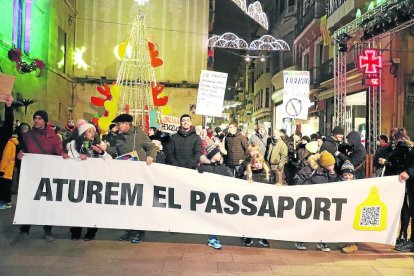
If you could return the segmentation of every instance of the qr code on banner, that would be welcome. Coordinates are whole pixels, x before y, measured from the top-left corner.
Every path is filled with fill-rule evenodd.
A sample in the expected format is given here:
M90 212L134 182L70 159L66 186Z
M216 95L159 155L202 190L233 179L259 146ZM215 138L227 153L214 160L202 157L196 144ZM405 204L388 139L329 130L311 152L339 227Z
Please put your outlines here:
M379 226L380 224L380 219L381 207L377 206L373 207L363 207L362 210L361 218L360 222L360 226Z

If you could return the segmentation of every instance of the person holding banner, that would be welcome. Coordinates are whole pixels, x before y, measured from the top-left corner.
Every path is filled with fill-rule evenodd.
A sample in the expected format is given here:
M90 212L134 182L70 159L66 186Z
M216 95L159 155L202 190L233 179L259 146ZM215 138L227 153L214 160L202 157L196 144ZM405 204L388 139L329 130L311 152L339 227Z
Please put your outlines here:
M228 134L223 138L222 144L224 141L224 152L221 153L226 156L224 156L224 163L234 171L237 172L241 164L248 156L248 144L245 138L238 130L238 124L235 122L231 122L228 127Z
M43 110L38 110L33 115L33 128L24 134L23 139L23 150L20 151L17 157L20 161L23 158L24 152L38 154L59 155L66 159L70 157L68 154L64 152L61 139L56 133L53 128L48 125L48 113ZM31 225L22 225L20 228L20 233L12 240L11 244L19 243L28 237ZM52 226L44 226L44 237L46 241L51 242L55 239L52 233Z
M107 152L114 158L136 151L140 161L146 161L147 165L151 165L156 157L157 153L157 149L142 129L132 126L133 118L130 114L121 114L115 118L112 122L117 124L118 129L118 133L115 140L115 147L107 147ZM145 237L145 231L141 230L126 230L124 234L118 239L122 241L130 241L133 243L138 243L143 241Z
M302 169L297 173L293 179L293 185L323 184L337 181L337 175L334 168L336 161L334 156L325 150L318 154L311 155L308 159L308 165ZM321 241L322 242L317 243L317 248L324 252L329 252L330 250L329 246ZM295 247L300 250L306 250L307 248L303 242L296 242Z
M177 133L173 134L170 139L166 146L166 150L167 162L171 165L186 168L192 169L196 169L200 161L200 158L202 154L201 137L196 134L195 128L192 124L191 115L185 114L180 117L180 126Z

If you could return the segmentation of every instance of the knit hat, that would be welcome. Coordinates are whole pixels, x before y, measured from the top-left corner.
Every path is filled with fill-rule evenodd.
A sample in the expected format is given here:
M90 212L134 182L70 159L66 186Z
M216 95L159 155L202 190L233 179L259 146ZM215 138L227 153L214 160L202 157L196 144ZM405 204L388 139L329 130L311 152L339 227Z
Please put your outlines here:
M319 162L321 165L321 166L325 167L333 165L336 163L335 157L330 153L328 151L324 150L321 154L320 157Z
M342 127L338 126L337 126L332 130L332 134L336 135L334 134L344 135L344 129Z
M96 131L96 129L94 125L89 123L85 123L81 125L78 129L78 135L80 136L89 129L92 128Z
M36 116L40 116L45 122L46 124L48 121L48 113L46 111L42 110L40 110L36 111L33 115L33 120Z
M208 146L206 150L207 152L206 156L209 160L213 158L216 154L220 152L220 150L215 144L211 144L213 145Z
M133 122L133 117L131 115L127 114L122 114L118 115L112 122L114 123L123 122Z
M354 167L352 163L348 160L346 160L342 166L341 168L341 172L342 174L345 173L349 173L354 174Z
M307 143L305 147L309 152L313 154L317 153L319 149L318 142L316 141L312 141L308 143Z

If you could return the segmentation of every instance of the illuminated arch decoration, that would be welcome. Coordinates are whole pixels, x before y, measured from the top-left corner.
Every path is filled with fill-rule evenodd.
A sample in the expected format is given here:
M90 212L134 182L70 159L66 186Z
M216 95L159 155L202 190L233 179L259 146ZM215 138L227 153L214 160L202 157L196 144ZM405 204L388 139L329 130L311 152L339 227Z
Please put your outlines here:
M251 50L258 50L279 51L289 51L290 49L289 45L283 40L274 38L273 36L269 35L265 35L260 38L251 42L249 46L250 51Z
M233 33L228 32L220 36L218 35L213 35L208 41L208 46L211 47L225 48L242 49L248 49L248 45L246 41L240 38L236 35Z
M260 2L258 1L255 2L246 7L246 0L232 0L242 11L248 15L265 29L268 30L268 20L266 15L263 10Z
M75 48L74 55L74 65L78 66L77 67L77 69L82 69L86 70L86 69L91 66L87 65L83 59L83 54L85 53L86 49L85 47L81 47L79 50L79 48Z
M270 35L265 35L254 41L249 44L244 40L240 38L236 35L228 32L220 36L218 35L213 35L208 41L208 47L227 48L243 50L254 50L277 51L289 51L290 49L289 45L283 40L277 39Z

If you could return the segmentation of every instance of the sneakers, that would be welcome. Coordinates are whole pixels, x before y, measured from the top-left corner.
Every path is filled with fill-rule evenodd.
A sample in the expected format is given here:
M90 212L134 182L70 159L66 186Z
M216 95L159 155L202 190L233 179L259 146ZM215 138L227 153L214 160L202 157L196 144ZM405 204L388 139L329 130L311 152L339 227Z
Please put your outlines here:
M145 236L143 234L137 233L139 234L134 234L136 235L132 236L131 241L131 243L139 243L143 241L144 241Z
M2 210L7 209L12 207L12 204L11 203L7 203L0 201L0 210Z
M55 239L55 237L50 233L45 233L44 238L47 242L53 242Z
M209 246L215 249L221 249L222 247L222 246L219 240L217 239L208 239L208 246Z
M253 243L253 239L249 238L246 238L244 241L244 246L251 246Z
M316 247L322 251L325 252L330 252L330 248L329 247L326 243L320 242L316 244Z
M398 247L404 244L404 242L405 244L407 240L404 238L397 238L396 243L396 245L394 246Z
M303 242L295 242L295 247L299 250L306 250L307 248Z
M403 252L414 252L414 245L413 241L410 240L412 239L408 240L403 244L399 246L397 246L394 248L398 251Z
M259 240L259 244L260 244L265 247L270 247L270 246L269 242L265 239L261 239Z
M10 245L15 245L19 243L22 243L28 239L29 235L28 233L24 232L19 232L19 234L14 237L10 243Z
M353 253L357 251L358 251L358 246L354 244L350 245L349 245L341 249L341 252L347 254Z

